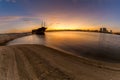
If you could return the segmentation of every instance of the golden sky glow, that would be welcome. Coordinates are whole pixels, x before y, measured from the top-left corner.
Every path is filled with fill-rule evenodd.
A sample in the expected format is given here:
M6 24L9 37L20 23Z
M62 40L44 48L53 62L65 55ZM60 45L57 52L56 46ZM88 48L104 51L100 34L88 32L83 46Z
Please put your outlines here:
M45 21L47 25L47 29L50 30L73 29L71 30L80 29L98 29L98 31L100 27L105 27L114 31L119 32L120 30L120 16L119 18L120 11L118 6L120 6L118 3L120 3L120 1L116 2L117 1L107 0L34 0L36 1L32 0L1 0L0 3L0 33L11 32L21 32L30 31L33 29L39 28L41 24L42 21Z

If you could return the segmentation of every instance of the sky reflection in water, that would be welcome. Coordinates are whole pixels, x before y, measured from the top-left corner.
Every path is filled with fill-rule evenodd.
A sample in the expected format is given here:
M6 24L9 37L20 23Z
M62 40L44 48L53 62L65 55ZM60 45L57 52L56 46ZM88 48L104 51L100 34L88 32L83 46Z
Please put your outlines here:
M45 36L37 35L32 35L20 38L19 38L8 43L8 45L23 44L39 44L46 45L52 47L69 52L77 55L81 55L87 57L89 57L97 59L110 61L114 60L118 60L119 62L120 58L120 53L119 55L120 49L120 36L116 35L108 34L95 33L83 32L47 32Z

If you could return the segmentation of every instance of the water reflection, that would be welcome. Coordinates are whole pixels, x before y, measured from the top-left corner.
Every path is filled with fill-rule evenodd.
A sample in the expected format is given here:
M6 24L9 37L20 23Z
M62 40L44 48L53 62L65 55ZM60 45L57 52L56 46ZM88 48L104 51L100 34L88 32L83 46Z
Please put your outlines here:
M8 45L23 44L38 44L45 45L56 48L62 50L78 55L83 55L81 56L97 59L107 61L120 61L120 36L116 35L108 34L93 33L83 32L47 32L45 36L39 35L32 35L20 38L12 41L8 43Z
M46 43L46 39L44 35L29 35L31 36L27 36L20 38L16 39L8 43L7 45L11 45L20 44L38 44L45 45Z

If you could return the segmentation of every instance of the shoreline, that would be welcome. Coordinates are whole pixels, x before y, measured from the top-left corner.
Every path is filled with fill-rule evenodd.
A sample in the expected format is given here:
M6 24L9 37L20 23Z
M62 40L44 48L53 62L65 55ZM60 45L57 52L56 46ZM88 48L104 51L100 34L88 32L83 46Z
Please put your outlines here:
M30 33L12 33L14 34L10 33L12 34L0 34L0 38L1 38L0 42L0 46L3 46L7 44L5 43L9 43L8 42L18 38L30 35Z
M106 32L107 33L97 31L95 30L91 31L85 30L48 30L45 32L60 32L65 31L69 31L82 32L89 32L98 33L111 34L116 35L120 35L120 32L112 32L114 33Z
M89 57L82 56L74 54L70 52L57 48L49 46L45 46L52 49L57 50L66 54L67 56L67 54L73 56L77 58L80 58L81 59L83 63L90 65L96 66L97 67L106 69L114 71L120 71L120 66L119 62L116 62L112 61L114 62L101 60L100 59L96 59ZM113 66L113 64L114 64L114 65Z
M119 73L120 75L119 65L114 63L110 63L95 61L96 60L87 59L82 57L78 57L73 55L62 52L55 49L50 48L42 45L33 45L35 44L30 45L26 44L27 45L21 45L5 46L1 46L0 49L0 80L2 80L2 78L7 78L13 80L24 80L28 79L28 80L32 79L34 80L38 80L42 78L52 80L56 79L63 80L63 79L70 80L111 80L109 79L115 80L119 80L120 78ZM13 74L14 72L18 74ZM20 79L15 79L15 78L19 78ZM9 77L8 75L9 73ZM6 69L3 69L4 68ZM25 75L27 76L24 76Z

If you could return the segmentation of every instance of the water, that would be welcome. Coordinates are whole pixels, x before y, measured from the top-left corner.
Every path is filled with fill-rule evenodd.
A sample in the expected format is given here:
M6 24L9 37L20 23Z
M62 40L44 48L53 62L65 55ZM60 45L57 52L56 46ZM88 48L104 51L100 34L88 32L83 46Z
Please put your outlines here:
M84 32L74 32L76 31L72 32L68 31L69 32L65 31L67 32L46 32L46 35L45 36L39 35L32 35L20 38L14 40L9 42L7 45L25 44L39 44L48 46L53 47L60 50L66 51L79 56L83 56L85 57L92 58L100 60L111 61L120 61L120 36L118 35L108 34L100 33Z

